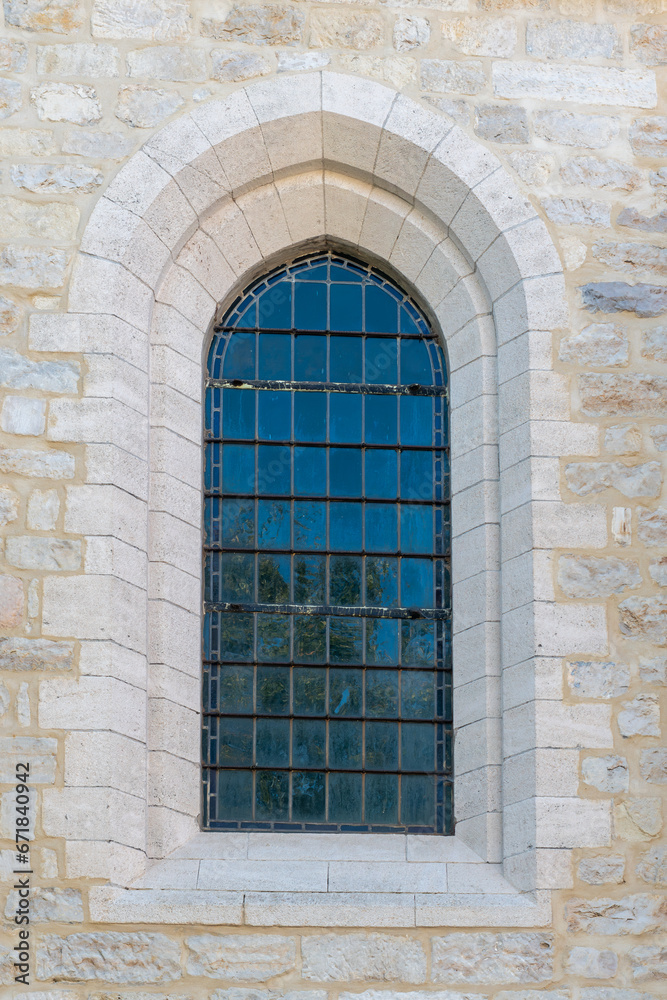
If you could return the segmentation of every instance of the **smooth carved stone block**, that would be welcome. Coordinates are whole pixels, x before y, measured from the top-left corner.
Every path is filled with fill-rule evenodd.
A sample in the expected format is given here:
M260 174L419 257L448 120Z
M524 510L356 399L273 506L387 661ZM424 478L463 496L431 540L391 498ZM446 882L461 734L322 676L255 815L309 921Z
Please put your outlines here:
M98 980L114 983L158 983L172 981L181 978L180 959L180 943L158 933L91 932L74 934L68 936L44 935L37 948L36 979L66 979L75 982Z
M294 970L296 963L296 943L294 938L275 935L223 935L204 934L186 938L188 953L186 966L188 974L236 981L264 981L273 977Z
M442 938L434 938L432 942L432 979L438 983L520 983L549 981L553 976L553 935L548 933L530 932L506 932L502 933L455 933Z
M574 898L565 905L566 929L571 933L581 932L604 935L635 935L645 933L655 933L664 929L667 912L667 898L663 895L655 895L638 893L617 899L603 898L586 900Z
M307 937L302 940L303 974L305 979L323 982L370 980L389 982L400 981L411 983L421 983L426 981L426 956L422 944L412 937L370 934L326 935Z

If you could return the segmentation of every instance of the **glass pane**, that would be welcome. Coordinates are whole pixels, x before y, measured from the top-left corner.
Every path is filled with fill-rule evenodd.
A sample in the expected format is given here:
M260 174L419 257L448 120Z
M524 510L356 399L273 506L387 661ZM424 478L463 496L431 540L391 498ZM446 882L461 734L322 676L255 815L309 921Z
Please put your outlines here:
M401 452L400 460L401 470L401 498L406 499L417 499L426 500L433 499L434 489L433 453L429 451L412 451L406 450Z
M292 339L290 335L274 334L259 334L259 351L258 378L272 381L288 381L291 377L291 345Z
M330 823L347 824L360 824L362 819L362 774L331 773L329 777L329 804L328 819Z
M362 368L363 370L362 356L363 340L358 336L352 337L330 337L330 381L334 383L361 383L363 379Z
M258 555L258 598L259 603L278 604L289 603L290 597L290 557L286 555Z
M223 500L222 505L222 517L220 542L228 548L252 548L254 544L255 512L253 500ZM213 537L210 541L216 541Z
M392 385L398 384L398 367L397 363L398 351L398 341L394 338L379 338L367 338L365 344L365 380L371 384Z
M403 719L433 719L435 712L435 701L434 676L431 671L401 671L401 714Z
M284 501L278 500L259 500L257 511L257 543L259 548L276 549L290 549L290 527L291 505L289 500Z
M257 668L257 713L273 715L286 715L289 710L289 689L290 673L289 668L283 667L266 666Z
M322 556L310 556L296 555L294 561L294 601L299 604L321 605L325 604L325 588L326 558Z
M395 723L368 721L365 724L365 768L373 770L396 770L398 766L398 730Z
M356 669L332 669L330 671L330 700L329 711L330 715L343 717L348 716L360 716L362 712L363 682L363 671Z
M370 498L383 498L392 499L397 497L397 452L390 450L366 450L365 455L365 495Z
M401 551L408 553L433 553L433 508L428 505L419 506L411 505L401 505Z
M305 663L326 663L326 619L318 616L310 616L294 615L294 658L296 662Z
M330 550L335 551L359 551L362 547L362 504L336 502L330 504L329 522Z
M290 660L290 617L286 615L279 615L259 614L257 624L257 657L259 661L268 662L284 662Z
M260 445L258 447L258 490L263 493L282 495L289 495L291 491L291 452L289 447L278 445Z
M253 692L254 670L252 666L224 666L220 667L219 684L219 703L210 706L226 714L251 714L253 709Z
M365 801L364 818L366 823L374 825L389 825L396 824L398 819L398 776L389 774L365 774Z
M365 516L365 547L367 551L395 552L398 547L397 512L396 506L387 504L367 504Z
M365 601L367 606L392 607L398 605L398 559L389 557L369 557L365 560L366 578L366 594Z
M261 766L270 767L282 767L289 765L290 719L275 719L257 718L256 723L256 763Z
M331 393L329 397L330 413L330 442L335 443L357 443L362 441L362 395L353 393Z
M256 778L255 815L258 820L270 820L274 821L287 820L289 816L289 773L285 771L258 771Z
M403 770L414 771L433 771L435 766L435 728L432 723L405 723L401 724L401 766Z
M302 772L296 771L292 773L292 821L311 822L321 822L325 819L326 811L325 780L325 773L306 771Z
M406 385L414 384L425 385L433 385L433 376L427 347L424 341L418 340L402 340L401 345L400 370L401 374L401 384Z
M294 545L297 550L318 550L326 548L326 506L324 502L310 501L302 501L294 500Z
M292 329L292 283L288 281L276 282L258 297L258 327L266 329Z
M229 339L224 357L223 378L255 379L255 334L236 332ZM253 317L250 322L254 324L254 310Z
M329 603L333 605L348 606L360 605L362 597L362 558L355 556L332 556L330 562L330 586Z
M225 493L238 494L253 493L255 488L255 449L253 445L236 445L230 444L223 447L223 471L222 488Z
M327 340L326 336L317 336L298 334L294 335L294 380L299 381L326 381L326 362Z
M362 453L360 449L347 448L343 449L332 448L329 452L330 468L329 472L330 480L329 496L354 497L360 497L362 493Z
M398 716L398 672L394 670L373 670L366 673L366 715L371 717L394 718Z
M365 289L366 307L365 311L366 331L373 332L394 333L398 331L398 301L386 290L375 285L366 284Z
M367 395L365 399L365 441L369 444L397 444L397 413L398 397L379 395Z
M362 620L358 618L331 617L329 628L330 663L362 663Z
M399 644L398 635L401 622L394 620L368 619L366 623L366 660L367 664L388 665L394 665L398 663L398 654Z
M268 440L287 441L291 439L291 403L292 393L284 391L261 390L258 394L258 431L259 437Z
M434 639L434 622L427 621L403 622L402 624L402 664L407 665L424 665L433 667L435 646Z
M435 783L432 777L413 775L402 775L401 780L401 822L407 826L433 827L435 819Z
M219 658L225 660L235 660L247 661L253 659L253 614L234 614L220 613L219 618L219 627L220 643Z
M326 669L320 668L294 667L293 672L293 710L296 715L321 716L326 714Z
M400 424L401 444L406 445L431 445L433 433L433 397L423 396L406 396L400 396Z
M251 820L253 813L253 777L251 771L220 770L217 774L217 819Z
M218 564L219 578L219 586L216 590L212 588L211 595L204 598L212 601L250 603L254 601L254 556L249 554L231 553L210 553L209 560Z
M295 440L307 442L322 442L326 441L327 395L323 392L294 392L294 432Z
M252 764L253 739L253 718L221 718L219 733L219 764L223 766L240 766Z
M295 719L293 723L293 735L292 766L297 767L324 767L326 762L326 721Z
M223 389L223 434L226 439L255 439L255 392L249 390L233 389Z
M323 331L327 329L327 284L296 281L294 290L295 298L295 312L294 319L295 327L300 330Z
M351 770L360 769L362 765L362 749L363 727L362 722L342 721L335 720L329 723L329 767L340 770Z
M319 496L326 495L326 450L322 448L304 448L294 447L294 490L296 495L309 496Z
M362 327L362 290L360 285L344 284L346 285L332 284L330 291L330 329L336 331L360 331ZM332 377L332 382L337 380Z
M409 559L403 558L401 562L401 607L434 607L433 578L433 562L429 559Z

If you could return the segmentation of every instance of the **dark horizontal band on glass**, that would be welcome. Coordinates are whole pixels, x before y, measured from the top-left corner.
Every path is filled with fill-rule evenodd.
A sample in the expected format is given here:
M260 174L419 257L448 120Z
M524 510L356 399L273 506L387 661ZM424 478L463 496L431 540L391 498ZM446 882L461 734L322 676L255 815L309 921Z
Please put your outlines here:
M245 766L233 765L203 765L211 772L225 771L264 772L268 770L272 772L284 772L291 773L297 770L301 772L315 772L321 774L340 774L349 775L368 774L431 777L436 778L445 777L448 772L430 770L426 771L412 770L403 770L393 767L382 770L375 768L343 769L339 768L329 769L322 765L312 767L299 765L298 768L293 766L279 766L272 763L270 766L249 765Z
M446 727L451 726L452 719L445 716L439 717L433 714L428 717L379 716L359 714L334 715L330 714L314 715L295 712L284 714L263 712L259 711L239 713L231 713L227 711L214 711L205 709L202 713L204 717L218 718L249 719L269 719L279 721L301 720L310 722L343 721L368 722L372 723L385 722L396 726L400 723L419 724L433 726L437 725ZM356 771L361 769L326 768L321 766L308 769L323 770L352 770ZM445 728L444 737L451 736L453 731L449 728ZM282 769L290 770L295 768L286 767ZM250 769L249 765L240 769ZM217 765L206 765L213 767Z
M420 672L424 673L437 674L441 673L451 680L451 669L447 666L437 666L430 664L371 663L361 663L357 661L344 663L340 662L333 663L290 660L283 661L254 659L246 660L236 660L203 658L202 662L205 667L228 667L232 668L241 667L267 667L303 669L315 668L320 669L342 670L359 669L365 671L403 671L411 673Z
M373 339L380 338L385 339L390 338L402 340L433 341L437 343L438 339L435 334L419 333L400 333L396 331L386 333L374 331L362 331L314 330L308 330L300 327L296 328L245 327L222 325L214 328L214 333L271 334L302 336L324 336L366 338Z
M430 499L426 500L409 498L370 498L366 496L345 496L280 494L264 492L240 493L226 492L222 489L219 490L204 490L204 497L225 500L272 500L288 502L293 499L300 502L339 502L390 505L399 507L416 505L436 507L449 507L450 499ZM354 554L363 554L358 549ZM401 554L396 551L391 554ZM299 552L305 551L299 548Z
M447 396L448 390L446 386L423 385L419 384L403 385L385 385L366 383L301 382L293 381L261 380L233 378L218 378L206 377L206 388L224 388L265 389L275 391L336 392L379 395L434 396Z
M328 823L282 823L277 821L273 823L264 822L208 820L206 828L212 830L245 831L300 832L329 833L333 834L344 833L365 833L419 835L428 835L437 836L442 834L440 830L434 830L433 826L381 826L360 824L356 825L345 824L335 825Z
M295 438L291 440L280 440L263 437L247 438L220 437L206 436L205 440L206 444L228 444L273 446L308 448L317 448L330 447L336 449L354 449L366 452L383 451L406 452L427 452L435 454L437 458L439 451L449 455L449 445L425 445L395 444L359 442L341 442L328 440L316 441L305 441L299 438Z
M290 615L355 617L362 618L448 620L451 616L451 609L447 608L426 609L422 608L384 608L368 606L305 605L291 604L273 605L269 604L226 602L205 602L204 611L260 613Z

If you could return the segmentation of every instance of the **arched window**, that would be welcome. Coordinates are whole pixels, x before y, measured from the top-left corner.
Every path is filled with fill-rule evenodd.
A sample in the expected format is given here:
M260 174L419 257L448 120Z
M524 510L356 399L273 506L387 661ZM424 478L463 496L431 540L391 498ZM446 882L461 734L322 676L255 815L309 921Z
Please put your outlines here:
M204 826L210 829L255 829L366 832L452 833L452 737L448 424L445 359L432 329L412 300L376 269L331 252L299 259L254 282L231 307L214 333L208 361L205 426L204 659L203 730Z

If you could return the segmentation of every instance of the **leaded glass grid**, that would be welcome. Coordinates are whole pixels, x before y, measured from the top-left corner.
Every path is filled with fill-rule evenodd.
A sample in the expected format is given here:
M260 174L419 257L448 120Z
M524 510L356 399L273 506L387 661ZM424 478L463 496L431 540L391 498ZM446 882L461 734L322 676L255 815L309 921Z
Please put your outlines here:
M208 359L205 417L205 471L203 765L205 827L212 829L451 833L452 718L448 414L445 358L433 332L415 303L378 270L334 253L320 253L293 262L252 284L231 307L215 331Z

